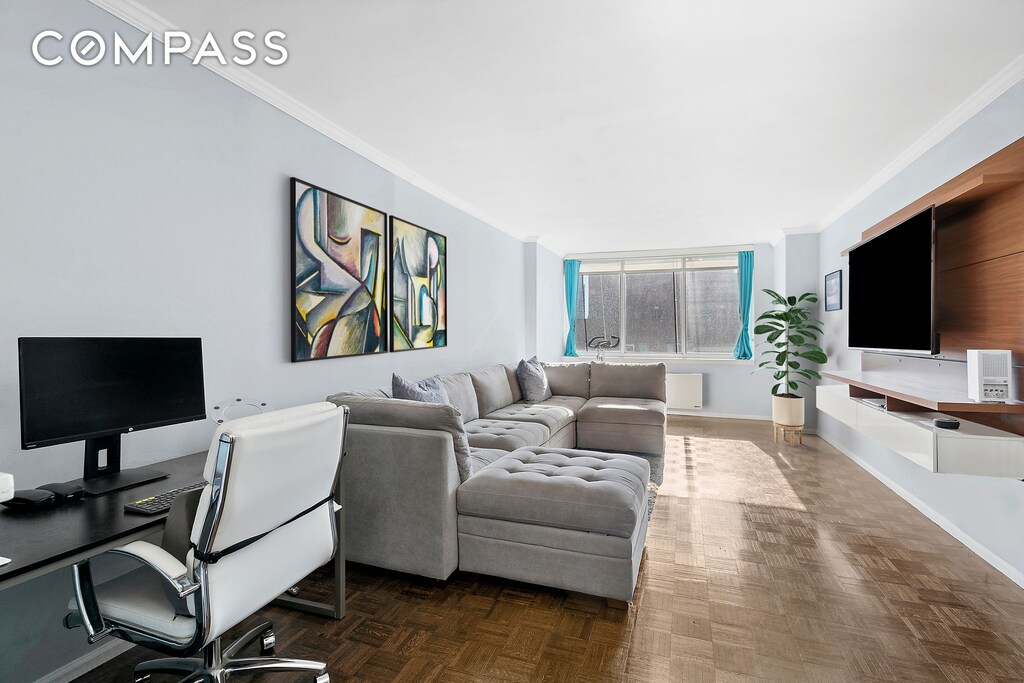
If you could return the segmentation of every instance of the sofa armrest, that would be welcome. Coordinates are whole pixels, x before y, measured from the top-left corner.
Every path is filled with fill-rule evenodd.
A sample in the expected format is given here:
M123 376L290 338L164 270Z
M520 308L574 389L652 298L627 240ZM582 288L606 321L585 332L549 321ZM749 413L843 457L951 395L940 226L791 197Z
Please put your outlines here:
M447 431L452 437L460 479L464 481L470 474L469 467L470 452L466 433L461 414L458 409L450 405L391 398L371 397L363 397L340 394L329 396L328 400L338 405L347 405L350 410L350 424L354 424Z
M460 479L451 433L446 431L358 424L350 424L347 439L347 454L342 472L346 526L346 560L444 580L458 567L456 492Z

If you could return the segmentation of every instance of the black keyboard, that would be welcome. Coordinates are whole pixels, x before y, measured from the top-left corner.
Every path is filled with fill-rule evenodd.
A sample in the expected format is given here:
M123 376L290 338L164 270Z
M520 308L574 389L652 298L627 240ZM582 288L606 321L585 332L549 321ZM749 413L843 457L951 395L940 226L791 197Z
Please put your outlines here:
M191 491L205 487L208 483L204 481L178 488L125 505L124 508L125 512L147 515L153 515L165 512L170 508L174 499L179 495Z

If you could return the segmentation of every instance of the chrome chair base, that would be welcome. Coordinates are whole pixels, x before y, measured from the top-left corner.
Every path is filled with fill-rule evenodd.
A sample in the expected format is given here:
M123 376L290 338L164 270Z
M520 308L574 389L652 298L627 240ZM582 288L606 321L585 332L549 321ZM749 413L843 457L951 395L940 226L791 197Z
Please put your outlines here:
M277 672L309 671L314 675L313 683L330 683L325 662L273 657L274 637L271 622L264 622L248 632L222 651L220 638L203 648L202 658L164 658L141 663L135 667L135 683L148 682L152 673L179 674L185 675L180 683L225 683L229 677L233 678L239 675L254 675ZM237 653L260 638L260 657L234 658Z

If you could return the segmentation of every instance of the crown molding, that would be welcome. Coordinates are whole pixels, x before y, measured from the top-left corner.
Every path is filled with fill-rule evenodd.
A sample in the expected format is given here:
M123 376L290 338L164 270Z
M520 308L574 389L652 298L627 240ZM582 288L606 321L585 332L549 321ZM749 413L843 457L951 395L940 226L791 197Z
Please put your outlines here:
M785 236L812 234L817 233L820 231L817 225L805 225L805 226L782 228L781 231Z
M731 255L737 252L755 250L756 244L738 244L714 247L679 248L673 249L625 250L598 252L571 252L564 254L564 259L595 260L612 260L658 258L666 258L690 256L706 256Z
M307 106L249 70L224 66L215 61L204 60L200 65L369 161L450 205L516 239L522 241L521 237L465 200L439 186ZM145 33L151 33L158 42L165 32L181 29L135 0L89 0L92 4ZM194 44L187 56L193 57L199 48Z
M822 218L817 227L819 231L830 226L846 213L918 159L962 125L1011 88L1024 79L1024 54L1019 55L890 163L853 194L828 214Z

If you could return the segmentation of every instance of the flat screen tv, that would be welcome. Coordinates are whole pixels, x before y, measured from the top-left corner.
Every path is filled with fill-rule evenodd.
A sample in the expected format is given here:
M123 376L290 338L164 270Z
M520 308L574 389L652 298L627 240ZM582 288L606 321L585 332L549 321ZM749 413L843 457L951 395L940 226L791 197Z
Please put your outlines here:
M143 468L120 472L120 436L125 433L206 418L203 368L202 341L197 338L87 338L28 337L19 339L20 410L22 449L29 449L85 440L86 454L83 484L87 492L95 494L116 490L167 475Z
M922 354L938 354L939 342L935 327L934 282L935 223L933 206L849 251L849 307L848 342L852 349Z

